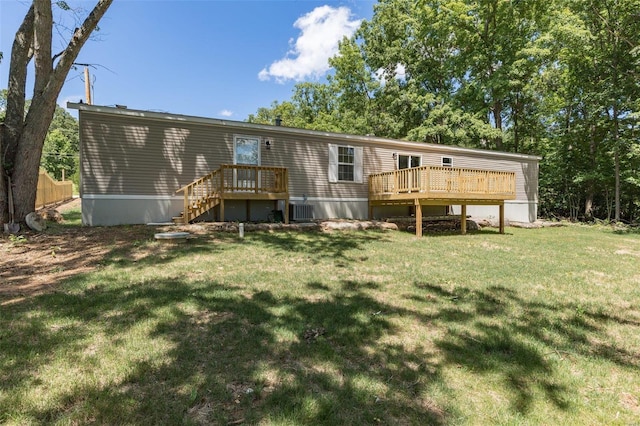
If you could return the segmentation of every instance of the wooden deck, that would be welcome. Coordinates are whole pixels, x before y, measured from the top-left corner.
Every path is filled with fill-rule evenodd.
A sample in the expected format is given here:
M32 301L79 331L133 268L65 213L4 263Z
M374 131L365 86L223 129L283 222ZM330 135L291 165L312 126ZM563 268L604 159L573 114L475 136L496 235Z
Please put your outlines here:
M184 192L184 208L181 216L174 217L174 222L187 224L192 220L219 205L219 221L225 221L224 208L226 200L284 200L285 208L283 214L285 223L288 223L289 212L288 169L279 167L268 167L245 165L222 165L220 168L202 177L179 189L175 193ZM250 217L250 203L247 203L247 217Z
M460 168L424 166L369 175L369 214L371 218L373 207L383 205L413 205L416 209L416 235L422 236L422 205L461 205L461 232L466 234L466 205L499 205L500 227L500 232L504 234L504 201L515 199L515 173Z

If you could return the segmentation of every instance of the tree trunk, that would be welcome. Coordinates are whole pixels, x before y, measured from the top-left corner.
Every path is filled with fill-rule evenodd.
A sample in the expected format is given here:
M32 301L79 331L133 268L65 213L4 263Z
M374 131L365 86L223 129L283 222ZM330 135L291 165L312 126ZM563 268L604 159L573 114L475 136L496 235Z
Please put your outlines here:
M596 170L597 166L597 156L598 148L597 150L598 143L596 137L597 129L595 123L590 126L589 152L590 156L590 166L592 170ZM592 219L594 207L593 205L595 188L595 178L591 177L587 183L587 187L584 214L587 219ZM585 108L583 112L585 119L588 119L589 115Z
M5 120L0 131L0 222L7 222L9 218L7 182L6 177L13 172L18 142L24 123L24 115L27 73L27 67L32 55L34 16L34 7L32 4L16 34L12 47L10 62Z
M34 210L36 197L40 161L45 138L55 110L57 95L54 97L50 96L30 108L24 128L18 143L18 151L16 157L16 166L12 174L12 181L14 185L13 199L14 198L15 217L17 221L23 221L25 216Z
M584 214L586 219L591 219L593 216L593 208L594 192L592 188L588 188L586 195L585 204Z
M493 107L493 111L496 128L501 131L503 126L502 119L502 103L499 101L494 101ZM498 150L502 150L503 146L502 135L495 139L496 147Z
M515 104L513 110L513 121L514 143L514 152L517 153L519 152L519 141L520 137L519 130L519 123L518 119L520 110L519 94L516 93L515 98Z
M617 105L614 105L613 115L614 115L614 160L615 186L615 206L614 221L619 222L621 218L620 213L620 198L621 194L620 183L620 157L619 150L620 152L619 143L619 121L618 114Z
M37 188L38 174L44 141L54 113L57 99L70 69L82 48L113 0L100 0L80 27L76 29L64 51L52 57L52 31L53 21L50 0L35 0L16 35L12 49L5 124L2 129L2 164L0 172L11 177L16 221L22 222L27 214L34 210ZM35 59L35 73L34 94L28 111L25 118L24 113L27 66L33 55ZM0 184L0 220L6 222L9 215L8 208L8 193L5 181Z
M5 223L9 221L8 212L8 199L7 182L5 181L5 177L6 173L3 164L4 162L0 155L0 223ZM3 144L4 123L0 127L0 153L4 151Z

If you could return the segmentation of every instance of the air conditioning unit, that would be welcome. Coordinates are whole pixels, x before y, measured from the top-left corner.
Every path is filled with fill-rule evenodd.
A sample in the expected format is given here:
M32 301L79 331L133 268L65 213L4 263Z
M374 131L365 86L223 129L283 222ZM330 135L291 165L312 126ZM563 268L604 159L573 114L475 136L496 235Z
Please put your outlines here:
M290 219L294 221L309 220L314 219L314 212L313 205L305 204L290 204Z

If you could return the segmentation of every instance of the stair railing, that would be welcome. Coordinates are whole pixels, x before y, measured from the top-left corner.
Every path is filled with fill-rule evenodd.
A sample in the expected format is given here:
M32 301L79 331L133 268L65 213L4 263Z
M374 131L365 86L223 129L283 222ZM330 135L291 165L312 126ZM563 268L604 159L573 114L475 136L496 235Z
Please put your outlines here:
M217 169L177 190L176 193L184 192L183 219L185 225L202 213L200 207L210 201L212 197L226 198L224 193L249 194L280 194L284 199L288 199L288 169L281 167L271 167L247 165L228 165L224 164Z
M192 217L192 211L198 208L200 204L205 203L209 198L214 196L220 192L221 186L221 171L219 169L209 173L177 190L176 193L183 192L184 194L183 211L184 223L187 224L196 217Z

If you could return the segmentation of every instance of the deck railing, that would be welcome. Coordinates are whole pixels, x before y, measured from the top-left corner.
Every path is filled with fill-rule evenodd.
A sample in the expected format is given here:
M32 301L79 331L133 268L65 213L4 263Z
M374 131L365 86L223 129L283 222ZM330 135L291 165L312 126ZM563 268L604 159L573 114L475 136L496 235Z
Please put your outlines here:
M450 199L515 199L515 172L509 172L430 166L425 166L369 175L369 189L370 199L416 198Z
M219 169L215 170L183 187L177 190L176 193L184 192L184 207L183 214L187 222L215 205L213 200L223 198L227 195L240 194L250 198L257 197L261 194L280 194L288 192L288 169L279 167L268 167L245 165L222 165Z
M222 165L218 171L219 175L218 179L220 192L224 193L229 192L252 192L257 194L272 193L284 193L288 191L288 169L279 167L269 167L245 165Z

